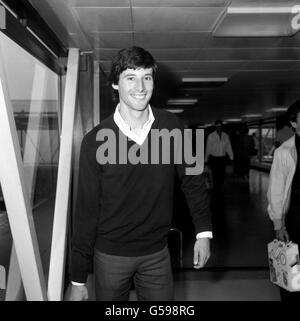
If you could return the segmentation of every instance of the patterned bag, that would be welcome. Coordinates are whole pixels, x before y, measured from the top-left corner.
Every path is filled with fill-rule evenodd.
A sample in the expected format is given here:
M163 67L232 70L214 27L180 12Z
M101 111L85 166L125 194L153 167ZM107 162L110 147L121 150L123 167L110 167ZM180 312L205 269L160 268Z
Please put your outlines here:
M296 291L300 291L300 267L299 260L298 245L291 242L287 243L275 239L268 244L268 251L270 274L270 280L275 284L287 290L292 292Z

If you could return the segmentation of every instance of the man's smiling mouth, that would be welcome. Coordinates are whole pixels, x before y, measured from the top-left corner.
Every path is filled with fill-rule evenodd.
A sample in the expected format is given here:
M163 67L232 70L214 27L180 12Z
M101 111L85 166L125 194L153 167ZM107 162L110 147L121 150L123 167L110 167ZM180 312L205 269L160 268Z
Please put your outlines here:
M134 99L141 100L145 99L146 98L146 94L133 94L135 95L131 95Z

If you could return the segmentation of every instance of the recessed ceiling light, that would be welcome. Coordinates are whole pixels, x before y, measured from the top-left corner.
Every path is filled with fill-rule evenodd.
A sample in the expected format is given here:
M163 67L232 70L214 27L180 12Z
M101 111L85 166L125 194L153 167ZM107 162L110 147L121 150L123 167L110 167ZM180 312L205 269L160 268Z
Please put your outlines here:
M240 118L228 118L230 119L225 119L225 121L230 122L239 122L243 120Z
M287 110L287 108L285 107L275 107L273 108L267 109L266 112L283 112Z
M242 115L242 117L249 118L263 117L262 116L262 114L244 114L246 115Z
M193 99L186 98L184 99L169 99L167 102L167 104L172 105L189 105L194 104L198 102L198 99Z
M202 125L198 125L197 128L205 128L210 127L213 125L211 124L204 124Z
M164 109L167 111L173 113L181 113L185 110L181 109Z

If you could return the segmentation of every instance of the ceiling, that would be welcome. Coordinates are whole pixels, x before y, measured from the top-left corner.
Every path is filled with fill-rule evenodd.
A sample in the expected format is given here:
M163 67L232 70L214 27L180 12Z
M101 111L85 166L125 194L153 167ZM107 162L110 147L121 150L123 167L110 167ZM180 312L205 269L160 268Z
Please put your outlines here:
M291 10L297 1L200 0L44 0L29 0L56 33L67 47L78 47L83 51L92 51L104 72L108 75L111 57L121 48L134 45L141 46L150 51L158 62L159 70L153 103L159 107L167 107L167 100L175 97L197 98L198 102L194 105L173 107L185 109L181 116L192 124L206 124L218 119L238 118L249 119L241 116L248 114L261 114L264 118L272 115L265 110L275 107L286 107L300 97L300 33L296 27L291 28L291 21L298 17ZM229 80L218 85L206 82L198 83L182 91L182 77L225 78ZM246 12L240 14L232 13L237 8Z

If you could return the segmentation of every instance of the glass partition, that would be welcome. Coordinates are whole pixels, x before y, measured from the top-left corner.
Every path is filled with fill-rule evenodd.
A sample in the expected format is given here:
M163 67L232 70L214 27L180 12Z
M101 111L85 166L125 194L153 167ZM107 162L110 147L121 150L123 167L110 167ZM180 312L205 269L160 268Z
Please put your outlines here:
M277 135L276 118L270 118L266 119L262 119L257 121L250 122L247 124L249 128L249 134L253 136L255 142L255 146L258 152L256 156L252 157L251 161L251 165L268 170L270 169L273 159L274 152L277 146L278 148L277 139Z
M272 163L275 146L276 131L275 124L265 124L267 125L262 125L261 132L261 162Z
M58 118L60 106L59 92L60 84L60 77L40 62L10 39L0 32L0 55L4 68L4 77L16 125L24 168L25 183L33 209L34 221L44 268L46 275L49 260L56 185L59 149L59 133ZM11 237L5 211L5 206L2 206L0 217L0 264L8 270L11 242Z

